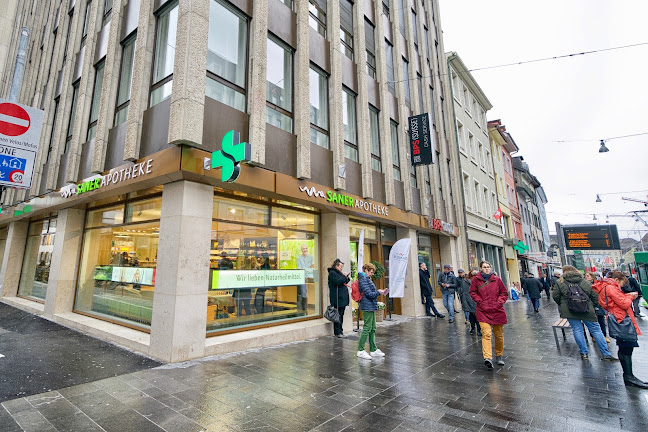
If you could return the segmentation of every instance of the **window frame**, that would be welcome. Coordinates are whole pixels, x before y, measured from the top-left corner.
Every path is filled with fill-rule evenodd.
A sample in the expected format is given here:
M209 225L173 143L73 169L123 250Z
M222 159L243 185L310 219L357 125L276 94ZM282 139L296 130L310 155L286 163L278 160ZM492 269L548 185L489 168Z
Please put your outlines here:
M294 49L284 42L278 37L269 32L266 37L281 48L286 52L290 53L291 58L290 71L291 76L290 102L291 111L289 111L284 108L277 105L272 102L267 100L267 88L266 91L266 99L265 104L267 113L267 107L291 119L291 129L289 133L294 133L294 100L295 94L294 89L295 65L294 56L295 52ZM266 69L266 88L267 86L267 67Z
M115 100L116 105L114 113L113 128L124 122L117 123L118 115L121 111L125 109L127 110L130 104L132 88L132 78L135 60L135 51L137 39L137 30L124 39L120 44L122 48L122 56L120 62L119 74L116 101ZM126 47L132 43L132 49L133 51L131 56L130 77L128 95L128 99L120 104L119 103L119 93L123 84L122 80L123 76L124 58L124 54Z
M329 134L330 126L329 93L328 85L329 75L324 71L319 68L315 65L311 63L309 69L309 76L311 71L320 76L317 78L324 78L325 82L324 90L325 92L324 96L319 95L321 100L326 103L326 129L312 122L309 115L310 128L326 136L326 149L330 149L330 138ZM310 100L310 94L309 97L309 107L312 107ZM317 142L313 144L319 145Z
M149 101L148 106L149 108L165 100L166 98L162 99L155 104L153 104L152 97L154 92L168 83L173 81L173 71L164 77L154 82L157 56L157 49L159 36L159 28L160 18L167 13L170 14L174 8L179 8L178 0L174 1L165 6L155 13L155 17L156 21L155 26L155 32L151 70L151 75L149 91ZM176 22L176 41L177 39L177 20ZM175 65L175 58L174 60L174 67Z
M96 136L96 132L92 139L90 136L92 128L97 126L99 117L99 113L101 100L101 94L103 90L103 85L106 62L105 56L103 59L96 63L94 67L95 71L94 81L93 88L93 92L91 98L90 109L90 113L88 127L86 137L86 142L91 141ZM95 120L92 119L93 109L95 106L95 100L97 104L96 109L97 115L97 119ZM97 79L99 75L99 71L101 71L101 88L97 89ZM95 99L97 90L99 90L99 94L98 99Z
M347 95L347 98L352 98L353 102L354 137L354 141L353 143L347 140L344 131L344 119L343 122L343 141L345 146L345 150L344 154L348 159L346 148L350 149L355 155L355 158L348 158L358 163L359 159L358 149L357 116L357 95L351 90L344 86L342 86L342 92ZM342 104L344 112L344 101ZM347 107L349 105L347 101Z
M370 129L369 133L370 145L370 149L371 169L382 173L382 165L380 143L380 111L375 107L369 104L369 125ZM374 146L372 142L371 121L373 115L375 116L377 145L375 147L378 153L374 153ZM379 167L377 171L374 166Z
M327 19L327 11L323 11L316 3L311 0L309 0L309 24L311 23L311 19L316 23L318 28L314 28L311 26L314 30L318 32L322 37L327 38L327 27L326 23ZM323 15L324 21L323 21L312 11L311 7L315 9L315 10ZM320 27L324 31L320 33Z
M398 181L402 181L402 176L400 164L400 152L398 138L398 123L390 119L390 133L392 153L392 164L394 179Z
M70 114L68 122L68 128L66 134L66 140L63 153L65 154L69 149L69 144L71 140L74 133L74 129L76 118L75 114L76 110L76 106L78 99L78 95L80 84L80 78L72 84L73 90Z

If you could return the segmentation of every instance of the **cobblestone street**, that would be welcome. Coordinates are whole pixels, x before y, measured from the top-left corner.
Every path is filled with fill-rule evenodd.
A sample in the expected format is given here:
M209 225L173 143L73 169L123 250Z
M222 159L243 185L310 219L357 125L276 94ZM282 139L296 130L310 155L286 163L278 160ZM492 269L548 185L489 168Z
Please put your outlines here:
M509 325L505 326L505 366L487 370L483 365L479 338L469 335L462 315L451 325L446 319L420 318L377 327L377 344L387 355L386 359L368 361L356 358L357 333L344 340L330 337L182 364L162 366L4 402L0 420L0 430L5 431L197 431L342 431L452 431L456 430L487 431L608 431L621 430L644 431L648 429L648 392L623 386L620 364L599 361L600 356L590 341L590 360L582 362L570 331L557 351L551 328L558 316L555 305L543 298L539 315L524 301L507 303ZM642 336L634 358L635 374L648 380L648 348L646 336ZM647 333L648 326L645 319L638 322Z

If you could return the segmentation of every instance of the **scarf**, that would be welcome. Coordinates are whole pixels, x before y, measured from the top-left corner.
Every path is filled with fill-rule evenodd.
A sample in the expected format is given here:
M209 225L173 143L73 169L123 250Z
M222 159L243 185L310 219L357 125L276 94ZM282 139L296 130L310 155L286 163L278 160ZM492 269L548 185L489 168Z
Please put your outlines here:
M488 282L490 277L492 274L493 273L485 274L482 272L480 272L482 277L486 283L487 282Z

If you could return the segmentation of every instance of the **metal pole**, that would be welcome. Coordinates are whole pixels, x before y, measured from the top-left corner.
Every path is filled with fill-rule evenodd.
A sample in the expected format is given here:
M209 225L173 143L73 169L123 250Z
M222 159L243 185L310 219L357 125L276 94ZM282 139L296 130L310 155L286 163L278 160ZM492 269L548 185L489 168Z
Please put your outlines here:
M9 95L9 101L13 102L17 102L20 89L23 77L27 46L30 32L27 27L22 27L18 51Z

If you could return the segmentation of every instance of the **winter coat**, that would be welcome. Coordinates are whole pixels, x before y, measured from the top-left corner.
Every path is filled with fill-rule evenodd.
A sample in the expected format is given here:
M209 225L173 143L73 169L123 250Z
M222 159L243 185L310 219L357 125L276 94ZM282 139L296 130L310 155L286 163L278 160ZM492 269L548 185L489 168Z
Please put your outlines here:
M377 311L377 298L380 294L376 288L373 282L369 276L362 272L358 272L358 283L359 291L364 295L359 303L360 310L365 311Z
M550 279L550 284L552 288L555 287L556 282L560 279L559 278L555 276L552 276Z
M637 292L639 296L639 297L643 297L641 287L639 283L636 279L632 277L628 277L629 282L629 286L631 290L630 292Z
M600 300L600 306L606 310L608 313L612 313L619 323L624 319L626 315L629 315L633 323L638 335L642 334L638 326L631 308L633 298L628 294L622 292L616 280L608 278L605 278L601 281L596 281L592 286L593 290L598 293ZM607 305L606 302L606 293L607 295ZM607 319L611 319L609 315Z
M419 274L420 284L421 296L425 296L429 295L432 296L433 292L430 282L430 274L428 270L423 270L419 267Z
M487 284L480 271L472 280L470 288L470 293L471 297L476 303L476 317L479 322L487 323L493 325L502 325L507 323L507 317L503 306L508 298L508 291L501 279L497 276L491 274Z
M543 289L547 290L551 287L550 286L548 278L543 276L543 277L540 278L540 281L542 285Z
M341 273L340 271L335 268L328 268L328 278L329 296L330 304L335 307L345 307L349 305L349 293L348 288L345 284L349 282L350 278Z
M525 279L525 284L527 292L532 299L537 299L541 298L541 292L543 289L542 282L538 279L534 277L530 277Z
M476 305L475 301L471 298L470 293L470 289L471 283L469 279L459 277L457 280L459 284L457 291L462 305L462 309L464 312L475 313L476 309Z
M568 319L574 319L586 321L597 321L595 309L599 305L598 300L598 294L593 290L591 285L588 281L584 279L582 274L578 271L566 271L560 279L555 284L552 294L554 301L559 305L560 317ZM571 312L568 307L568 284L578 284L578 285L585 293L589 298L589 307L587 313L579 313Z
M437 278L437 282L441 289L442 293L450 292L452 293L456 289L458 284L457 282L457 278L450 272L446 274L445 272L440 272ZM450 284L450 287L445 287L441 285L443 283Z

